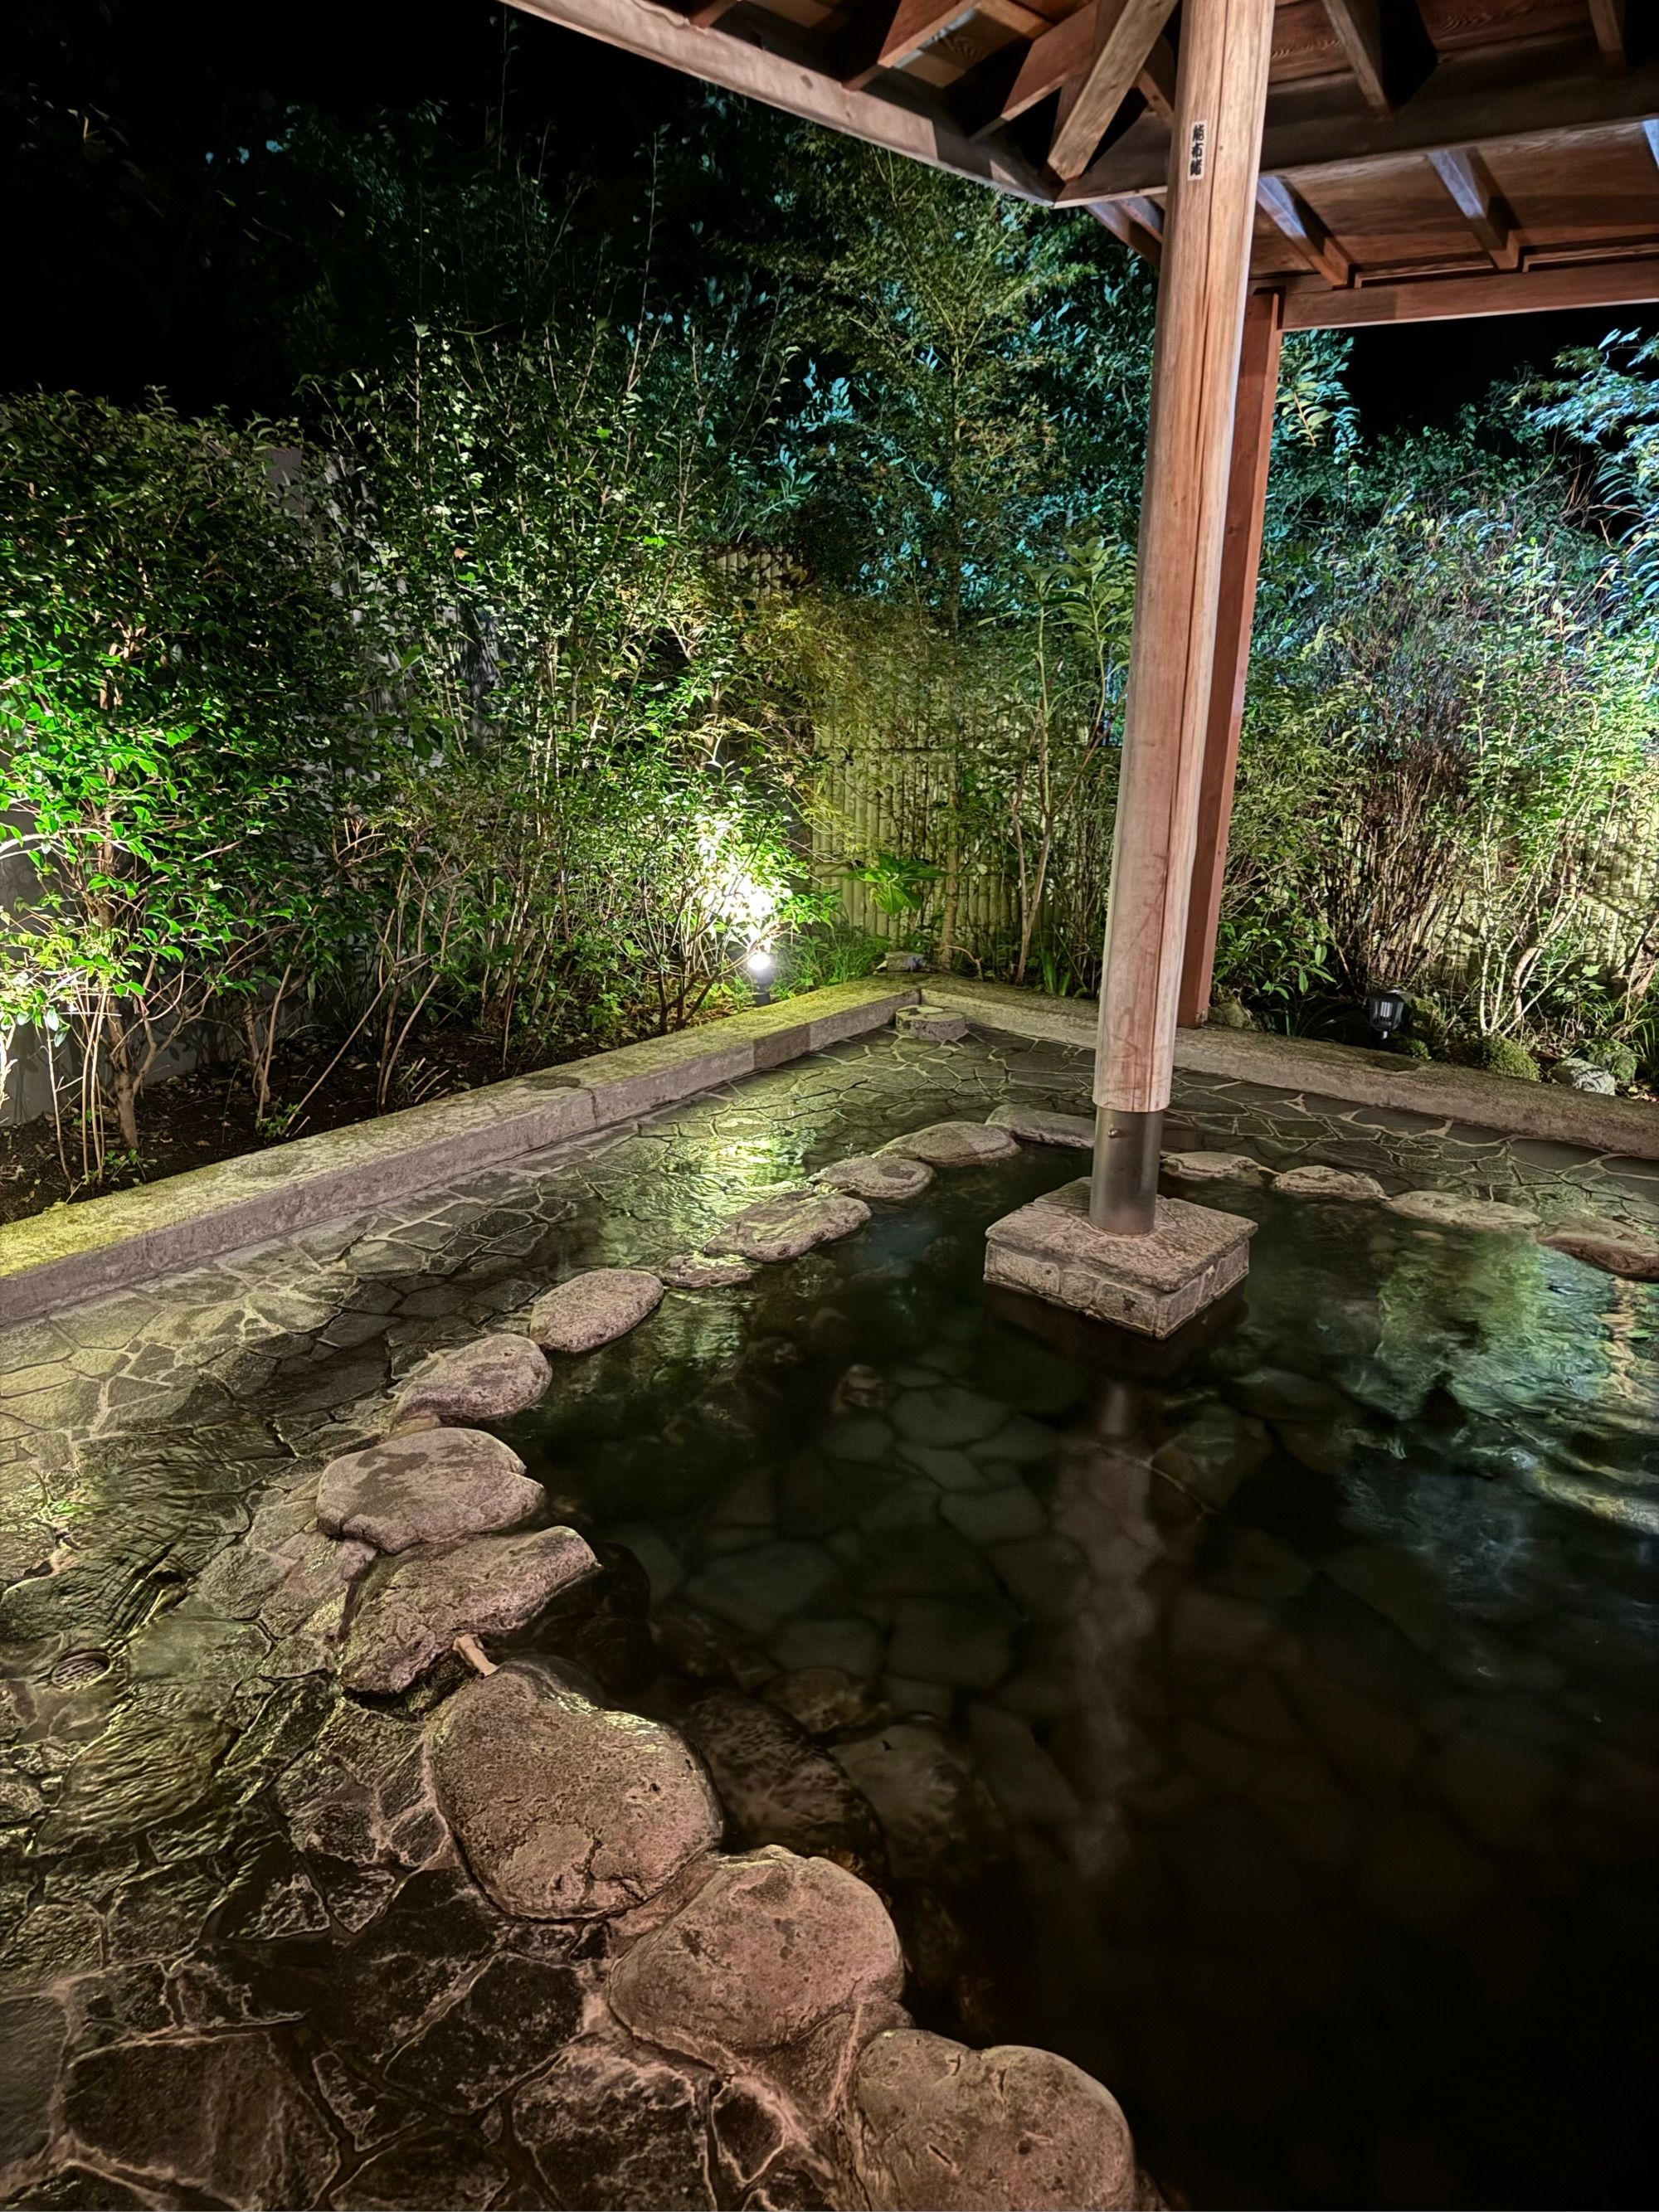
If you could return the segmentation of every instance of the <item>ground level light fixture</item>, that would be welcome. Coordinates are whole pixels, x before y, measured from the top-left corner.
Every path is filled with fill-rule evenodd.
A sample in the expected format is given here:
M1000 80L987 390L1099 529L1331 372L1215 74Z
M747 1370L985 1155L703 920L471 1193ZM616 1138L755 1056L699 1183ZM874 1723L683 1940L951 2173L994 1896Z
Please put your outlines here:
M770 985L776 969L775 956L765 945L755 945L745 956L744 965L753 986L754 1002L757 1005L769 1004Z
M1370 1026L1385 1040L1394 1036L1401 1028L1408 1008L1408 1001L1403 993L1395 988L1384 988L1371 992L1368 996L1366 1008Z

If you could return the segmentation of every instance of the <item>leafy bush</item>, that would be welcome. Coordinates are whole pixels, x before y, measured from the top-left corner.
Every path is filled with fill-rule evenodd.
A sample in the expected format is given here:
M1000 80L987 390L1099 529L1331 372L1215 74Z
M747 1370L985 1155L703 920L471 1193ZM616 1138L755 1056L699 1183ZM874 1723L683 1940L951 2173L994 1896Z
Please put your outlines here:
M277 484L277 457L289 435L270 425L182 421L160 403L133 411L68 395L11 400L0 406L0 805L33 862L33 879L0 921L0 1004L9 1027L30 1023L45 1041L57 1079L80 1098L83 1172L97 1173L112 1114L128 1152L137 1148L140 1087L168 1048L203 1023L241 1020L255 1069L267 1067L273 1029L329 906L332 825L361 763L361 684L348 627L302 498Z

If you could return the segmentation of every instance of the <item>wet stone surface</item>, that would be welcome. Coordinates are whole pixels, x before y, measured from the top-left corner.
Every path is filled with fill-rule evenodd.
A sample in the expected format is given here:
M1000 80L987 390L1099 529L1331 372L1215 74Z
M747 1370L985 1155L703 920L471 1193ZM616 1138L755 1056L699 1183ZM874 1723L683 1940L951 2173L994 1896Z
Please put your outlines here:
M817 1851L875 1883L899 1933L917 2026L968 2045L1045 2045L1110 2086L1150 2166L1195 2204L1645 2203L1647 2060L1628 2001L1653 1975L1659 1292L1528 1234L1264 1188L1265 1177L1317 1166L1616 1232L1644 1252L1659 1225L1659 1170L1385 1113L1188 1077L1177 1098L1201 1148L1253 1164L1200 1195L1260 1223L1240 1315L1171 1369L992 1304L979 1278L986 1224L1075 1176L1035 1116L1088 1115L1088 1067L1066 1049L979 1033L953 1045L874 1037L696 1101L574 1158L517 1166L0 1339L0 2200L41 2205L814 2203L834 2191L784 2105L846 2079L841 2013L803 2023L740 2096L710 2063L757 2028L731 2010L720 2047L685 2049L667 1966L625 2027L603 2001L616 1951L650 1929L506 1914L455 1843L433 1784L426 1739L475 1676L445 1647L409 1688L353 1694L337 1672L356 1607L395 1564L315 1526L322 1469L378 1442L418 1364L512 1328L547 1286L595 1267L664 1273L741 1211L931 1124L1025 1119L1037 1141L933 1183L799 1257L666 1298L645 1327L538 1374L522 1336L506 1398L427 1402L422 1417L496 1425L546 1497L526 1530L573 1525L601 1567L485 1644L493 1660L544 1666L591 1705L637 1712L701 1741L727 1796L728 1849ZM879 2124L894 2175L910 2154L890 2113Z

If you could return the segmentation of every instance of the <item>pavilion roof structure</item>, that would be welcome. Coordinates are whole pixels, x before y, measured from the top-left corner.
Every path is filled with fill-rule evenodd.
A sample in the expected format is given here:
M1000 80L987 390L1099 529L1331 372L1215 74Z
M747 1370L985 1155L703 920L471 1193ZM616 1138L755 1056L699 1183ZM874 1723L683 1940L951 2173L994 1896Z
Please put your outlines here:
M1659 301L1659 0L1277 0L1249 278L1283 293L1283 326L1291 330ZM1155 258L1161 250L1182 18L1175 0L514 0L527 12L851 135L1036 203L1085 207L1126 243Z

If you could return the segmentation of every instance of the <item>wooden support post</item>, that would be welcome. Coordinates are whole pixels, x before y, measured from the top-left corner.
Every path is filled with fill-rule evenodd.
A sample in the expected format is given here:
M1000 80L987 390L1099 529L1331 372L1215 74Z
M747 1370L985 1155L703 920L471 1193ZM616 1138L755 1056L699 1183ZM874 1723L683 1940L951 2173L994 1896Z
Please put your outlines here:
M1261 542L1283 325L1284 295L1275 289L1252 292L1246 310L1237 383L1215 644L1178 1014L1182 1026L1202 1024L1209 1006Z
M1273 17L1273 0L1187 0L1181 42L1164 255L1161 266L1137 594L1106 941L1094 1095L1098 1112L1091 1218L1115 1234L1148 1233L1154 1216L1144 1170L1170 1091L1214 651L1234 410Z

